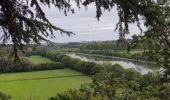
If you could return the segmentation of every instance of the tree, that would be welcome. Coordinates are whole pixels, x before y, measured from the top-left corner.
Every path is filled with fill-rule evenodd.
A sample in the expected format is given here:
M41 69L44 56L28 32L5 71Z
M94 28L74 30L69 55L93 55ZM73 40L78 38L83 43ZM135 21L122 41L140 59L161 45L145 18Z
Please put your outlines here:
M0 27L4 34L2 37L3 41L3 43L5 43L10 39L12 39L13 44L13 48L14 62L17 62L19 59L19 57L17 53L18 49L18 48L22 49L23 45L28 44L31 42L34 42L38 44L43 40L48 42L50 41L43 37L49 37L53 38L55 37L53 33L55 31L60 31L61 33L65 33L68 35L72 34L72 32L66 31L62 29L51 24L47 18L46 18L45 14L41 8L40 3L50 6L51 4L55 5L58 9L64 9L65 13L66 12L69 10L70 6L70 4L64 0L19 0L1 0L0 3ZM35 7L35 11L32 11L31 8Z

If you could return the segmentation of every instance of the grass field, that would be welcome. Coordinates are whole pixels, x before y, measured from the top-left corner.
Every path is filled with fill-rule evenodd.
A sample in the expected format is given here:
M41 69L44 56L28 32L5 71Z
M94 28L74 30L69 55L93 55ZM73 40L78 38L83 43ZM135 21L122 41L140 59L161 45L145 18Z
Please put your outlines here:
M12 96L12 100L28 100L29 98L33 98L30 100L48 100L49 97L54 96L58 93L66 90L70 88L76 89L74 88L79 88L81 84L86 83L91 81L92 80L88 77L78 72L71 70L67 69L63 69L61 70L56 70L44 71L28 72L16 73L4 74L0 74L0 91L4 91L3 92L11 95Z
M40 71L30 72L12 73L0 74L0 91L1 91L12 96L12 100L47 100L52 96L54 96L58 94L56 93L62 92L66 90L71 88L75 89L79 88L81 84L92 81L91 80L90 77L86 76L81 73L68 69L63 69L59 70L54 70ZM30 62L34 64L51 63L55 63L55 62L47 58L39 56L30 56L32 57L27 57L27 58Z
M27 57L27 58L31 63L36 64L51 63L55 63L55 62L45 57L37 56L29 56L31 57Z

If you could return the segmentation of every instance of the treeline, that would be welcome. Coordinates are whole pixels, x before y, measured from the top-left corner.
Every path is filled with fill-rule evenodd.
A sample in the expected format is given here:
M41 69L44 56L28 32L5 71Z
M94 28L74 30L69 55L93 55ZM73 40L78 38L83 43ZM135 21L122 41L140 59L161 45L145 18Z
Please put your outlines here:
M123 39L125 40L121 40L105 41L101 41L101 42L99 41L86 43L82 44L83 45L79 48L83 49L96 50L126 50L135 49L139 50L144 49L146 48L148 44L144 41L142 42L138 42L138 44L134 44L132 40L130 39Z
M147 54L147 52L137 51L131 51L131 53L127 53L127 51L123 51L111 50L90 50L87 49L83 50L78 50L76 51L80 53L91 54L99 55L108 56L118 57L132 59L136 60L149 61L154 61L154 58L149 57Z
M93 42L87 43L83 45L82 45L80 49L84 49L95 50L127 50L128 46L128 42L124 42L112 41L105 41L103 42ZM126 40L129 41L131 40Z
M82 45L79 50L75 51L81 53L92 54L108 56L119 57L131 59L137 60L148 61L153 61L153 62L159 59L159 58L152 57L148 51L148 50L145 49L147 45L145 42L141 43L140 43L136 46L131 44L131 40L126 40L123 42L121 42L118 40L114 41L109 41L99 42L95 42L87 43Z
M48 70L57 69L61 69L65 68L64 64L63 64L60 62L51 63L35 64L31 63L26 57L36 54L37 51L33 51L29 49L24 53L26 54L24 54L20 51L19 50L20 60L16 63L14 63L13 60L13 56L11 54L10 48L6 47L1 47L0 50L0 73L18 72L36 71L41 70ZM39 52L41 52L40 50L44 50L42 49L39 50Z
M30 62L25 58L24 57L20 59L21 60L16 63L13 63L13 60L8 58L9 57L0 57L0 73L4 73L15 72L23 72L32 71L45 70L60 69L66 68L65 67L62 63L58 62L52 63L36 64L34 64Z

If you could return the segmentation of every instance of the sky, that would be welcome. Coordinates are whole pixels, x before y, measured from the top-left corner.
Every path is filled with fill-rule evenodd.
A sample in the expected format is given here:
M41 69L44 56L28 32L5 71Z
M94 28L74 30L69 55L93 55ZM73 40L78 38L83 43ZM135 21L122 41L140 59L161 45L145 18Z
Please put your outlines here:
M64 43L68 42L72 42L91 41L106 41L115 40L119 38L118 31L114 31L117 23L119 20L116 8L113 8L110 12L106 11L104 11L99 21L95 18L96 14L96 10L94 5L90 5L86 10L85 7L81 7L79 10L73 2L72 5L73 9L74 7L75 12L73 15L70 11L66 17L63 12L64 11L60 11L54 7L53 6L49 8L45 7L43 7L43 9L46 14L46 16L50 21L52 23L58 27L62 28L69 31L71 31L76 34L75 35L71 35L70 37L66 35L62 35L58 32L55 32L55 34L56 38L53 39L47 38L54 42ZM136 26L136 24L132 24L131 26L130 24L130 34L126 36L126 38L130 38L133 34L137 34L141 32L139 30ZM4 33L0 32L0 36Z

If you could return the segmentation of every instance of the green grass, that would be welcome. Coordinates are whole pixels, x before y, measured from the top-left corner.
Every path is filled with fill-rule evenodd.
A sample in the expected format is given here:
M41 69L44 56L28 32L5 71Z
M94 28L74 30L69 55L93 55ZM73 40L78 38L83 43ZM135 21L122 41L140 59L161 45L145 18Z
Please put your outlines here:
M56 63L54 61L49 59L45 57L37 56L29 56L31 57L26 57L30 62L34 64L38 64L51 63Z
M57 95L57 93L62 92L70 88L76 89L80 87L81 84L86 83L91 81L90 77L84 75L78 72L71 70L67 69L63 69L61 70L56 70L42 71L30 72L14 73L4 74L0 74L0 91L11 95L12 96L12 100L27 100L31 97L32 99L30 100L48 100L49 97Z
M92 81L91 80L90 77L86 76L81 73L68 69L64 69L60 70L52 70L42 71L28 72L14 73L0 74L0 91L1 91L12 96L12 100L28 100L29 98L33 98L30 100L47 100L51 97L57 95L57 93L62 92L66 90L71 88L75 89L79 88L81 84ZM31 57L26 57L31 63L36 64L51 63L55 63L55 62L47 58L39 56L29 56Z

